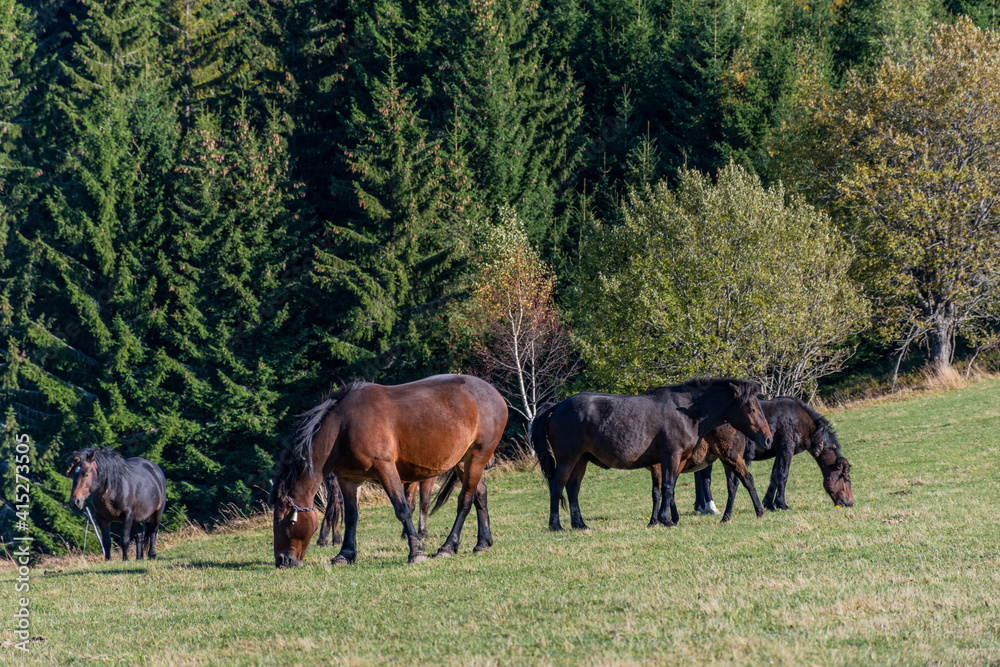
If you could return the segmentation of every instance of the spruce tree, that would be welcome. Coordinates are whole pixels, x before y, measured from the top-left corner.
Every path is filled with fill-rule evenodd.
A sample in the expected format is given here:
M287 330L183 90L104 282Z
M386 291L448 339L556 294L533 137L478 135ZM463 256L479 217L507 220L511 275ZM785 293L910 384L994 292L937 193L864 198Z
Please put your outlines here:
M492 0L450 10L440 29L453 40L444 60L444 92L457 107L466 125L470 168L484 188L484 204L489 212L504 206L515 206L533 242L538 243L544 255L559 265L567 262L567 249L562 246L569 224L565 211L575 185L574 172L581 158L581 89L564 61L552 61L546 56L550 29L537 5L517 0Z

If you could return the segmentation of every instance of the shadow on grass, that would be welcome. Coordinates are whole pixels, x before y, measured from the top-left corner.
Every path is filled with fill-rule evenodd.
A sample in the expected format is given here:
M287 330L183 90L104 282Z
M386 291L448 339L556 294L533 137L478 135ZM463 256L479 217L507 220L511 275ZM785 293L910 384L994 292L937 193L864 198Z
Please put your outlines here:
M243 570L253 570L274 569L274 562L254 561L242 561L238 562L226 561L191 560L179 566L187 568L212 569Z
M157 563L156 570L173 569L221 569L243 571L273 569L273 564L262 561L239 561L239 562L179 559L167 561L152 561ZM112 568L91 568L85 567L68 571L48 570L44 572L44 577L63 577L88 575L105 576L119 576L132 574L144 575L150 572L150 567L120 566Z

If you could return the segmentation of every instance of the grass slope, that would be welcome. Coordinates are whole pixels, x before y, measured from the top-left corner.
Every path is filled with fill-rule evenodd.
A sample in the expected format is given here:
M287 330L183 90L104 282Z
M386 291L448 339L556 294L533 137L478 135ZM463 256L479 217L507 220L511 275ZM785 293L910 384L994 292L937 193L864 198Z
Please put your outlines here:
M858 408L832 415L852 470L856 507L836 510L822 491L819 470L807 453L795 458L787 492L791 511L756 519L742 490L732 525L692 514L693 491L687 475L679 488L680 528L647 530L650 482L646 472L588 471L581 500L591 531L547 532L547 494L538 469L491 479L490 500L496 545L489 554L473 556L475 521L468 523L459 557L408 567L398 525L387 506L362 509L357 565L334 569L328 563L334 552L311 547L306 567L285 572L272 568L270 525L258 520L246 530L175 541L163 548L159 562L45 566L32 572L33 632L48 639L33 643L24 664L357 664L370 662L472 664L521 663L789 663L832 664L995 663L1000 660L1000 524L997 513L1000 383L994 381L953 392ZM429 550L441 544L452 518L442 513L432 517ZM0 573L4 601L13 599L13 573ZM767 462L753 466L762 494L771 465ZM724 497L723 476L716 471L716 498Z

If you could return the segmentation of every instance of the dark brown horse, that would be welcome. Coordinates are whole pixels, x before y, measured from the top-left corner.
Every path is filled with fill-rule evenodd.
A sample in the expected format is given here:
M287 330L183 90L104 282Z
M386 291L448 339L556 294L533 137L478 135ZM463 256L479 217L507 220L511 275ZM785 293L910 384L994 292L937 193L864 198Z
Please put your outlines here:
M111 449L88 448L70 454L70 466L66 473L73 478L70 501L77 509L82 510L88 497L92 496L95 519L101 533L105 559L110 560L112 545L110 531L110 523L122 522L121 545L123 560L128 560L128 548L132 538L133 527L142 533L136 541L136 559L142 559L145 552L151 560L156 558L156 539L166 503L165 475L157 465L145 459L137 457L126 459Z
M759 460L774 458L769 486L762 505L771 510L789 508L785 502L785 492L792 456L805 451L810 451L821 470L824 488L835 505L849 507L854 503L850 474L851 464L843 455L834 430L827 420L807 404L797 398L781 397L772 400L759 402L773 432L773 441L770 447L756 449L753 458ZM739 448L738 441L746 442L741 435L731 430L718 429L718 438L730 440L735 449ZM704 497L709 500L712 494L705 484L706 480L703 475L696 475L696 484L701 484ZM727 486L734 487L727 467ZM733 491L727 504L727 511L731 510ZM653 477L655 487L656 473Z
M295 436L282 456L272 491L275 564L279 567L301 564L310 539L318 524L312 502L326 474L336 474L345 504L345 533L340 553L333 560L334 565L353 563L356 557L357 487L366 480L377 481L385 490L410 544L409 562L425 561L422 537L414 529L403 483L428 480L461 465L462 476L456 521L445 543L435 555L448 556L457 553L461 529L473 503L476 507L479 533L475 551L482 552L492 545L487 506L487 490L481 476L502 435L507 419L507 404L494 387L479 378L462 375L441 375L394 387L357 382L348 385L303 415Z
M734 499L738 485L742 483L749 493L758 518L763 517L764 509L756 491L755 484L747 462L754 455L755 443L747 438L739 431L726 424L708 433L701 439L681 472L696 474L696 484L698 473L707 468L716 460L721 461L725 467L729 496L728 502L722 517L723 524L731 520ZM655 518L661 510L661 466L657 464L648 468L652 478L652 491L653 509L649 526L655 524ZM670 511L672 517L677 520L678 512L675 504L671 504ZM705 502L709 502L711 498L710 492ZM763 407L764 401L759 402Z
M771 434L757 401L758 386L751 382L723 378L692 380L683 384L655 389L635 397L589 393L577 394L559 403L542 405L531 427L532 443L550 487L550 530L561 530L559 507L564 486L569 499L572 528L586 528L578 502L580 485L589 461L606 468L638 469L660 464L666 473L662 476L660 493L664 501L654 519L666 526L676 526L677 517L670 515L677 475L685 468L705 434L723 424L730 423L764 446L770 444Z

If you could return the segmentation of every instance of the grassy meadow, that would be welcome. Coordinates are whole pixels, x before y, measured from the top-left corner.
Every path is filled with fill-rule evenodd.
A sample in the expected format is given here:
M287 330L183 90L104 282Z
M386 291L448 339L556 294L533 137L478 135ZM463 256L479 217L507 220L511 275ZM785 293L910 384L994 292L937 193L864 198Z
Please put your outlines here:
M547 491L539 471L495 473L488 479L495 545L488 554L474 556L475 520L466 525L459 557L410 566L389 506L362 507L356 566L331 568L334 550L311 547L305 567L281 572L273 568L269 522L261 516L216 533L166 536L157 562L85 562L76 557L41 563L31 574L33 634L44 636L25 655L8 646L0 650L4 664L123 665L444 663L449 664L681 664L704 663L785 664L1000 664L1000 382L993 380L952 392L918 395L904 401L874 403L830 414L852 468L856 506L836 509L822 490L820 471L807 453L793 460L787 498L792 510L755 519L746 493L741 489L733 523L694 514L692 478L684 475L679 486L680 527L646 529L650 506L648 473L589 469L580 498L590 531L547 531ZM428 551L442 544L453 517L450 509L431 517ZM13 614L13 571L0 571L5 617ZM769 460L752 466L762 495L771 469ZM716 469L713 489L719 506L725 501L724 476ZM2 641L14 637L5 621Z

